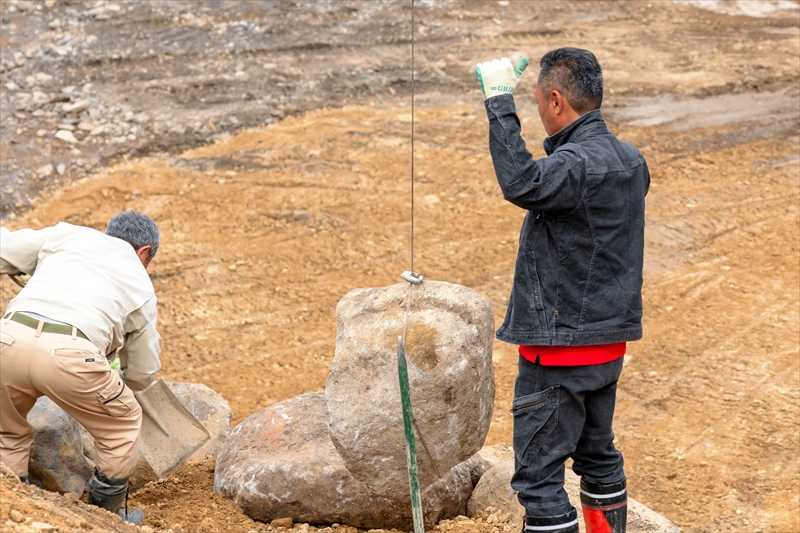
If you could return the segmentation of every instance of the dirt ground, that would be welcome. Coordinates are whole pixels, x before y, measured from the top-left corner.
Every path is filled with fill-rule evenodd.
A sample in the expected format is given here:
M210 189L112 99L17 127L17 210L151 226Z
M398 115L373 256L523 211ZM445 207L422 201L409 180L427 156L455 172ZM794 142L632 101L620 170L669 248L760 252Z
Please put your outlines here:
M472 70L476 62L501 55L539 57L547 50L567 44L592 49L603 64L606 82L605 116L615 134L641 148L654 180L647 201L644 340L629 345L616 416L617 445L624 452L631 496L677 523L685 532L800 532L800 90L800 20L796 2L748 2L708 3L686 2L417 1L415 151L415 269L427 278L468 285L492 301L498 325L504 315L523 212L504 202L496 184L487 147L488 125ZM335 303L351 289L397 283L410 263L410 10L401 2L175 2L121 2L108 20L77 16L76 33L91 31L104 46L70 58L69 68L49 71L62 87L91 76L91 105L113 111L117 101L150 118L131 139L113 143L97 135L70 146L35 134L65 116L54 103L44 115L0 106L0 177L3 181L3 223L11 228L47 226L61 220L102 229L114 213L130 207L152 215L162 232L162 247L149 270L158 294L164 380L203 382L231 402L235 424L250 414L289 397L323 389L335 346ZM212 466L182 470L132 496L148 515L147 526L165 530L180 522L183 532L266 530L211 490ZM26 21L46 28L53 15L81 7L78 2L28 2L24 11L3 0L0 58L14 57ZM517 359L514 347L496 341L493 354L497 385L496 406L487 444L511 442L510 406ZM530 150L540 158L543 133L533 98L535 62L515 93ZM153 47L189 42L168 59L148 49L111 60L124 39L153 33ZM56 56L36 67L34 54L23 65L3 72L0 81L23 83L19 69L57 69L63 58ZM3 484L1 512L21 506L40 522L42 513ZM31 177L42 164L69 160L66 172L39 179ZM202 126L169 133L169 124L186 116ZM0 297L4 304L16 293L16 286L2 279ZM8 87L0 89L0 103L17 101ZM492 531L484 524L459 524L466 531ZM263 30L234 30L240 19ZM127 25L119 21L127 13L143 14ZM240 120L217 127L235 112ZM125 121L109 110L107 122Z

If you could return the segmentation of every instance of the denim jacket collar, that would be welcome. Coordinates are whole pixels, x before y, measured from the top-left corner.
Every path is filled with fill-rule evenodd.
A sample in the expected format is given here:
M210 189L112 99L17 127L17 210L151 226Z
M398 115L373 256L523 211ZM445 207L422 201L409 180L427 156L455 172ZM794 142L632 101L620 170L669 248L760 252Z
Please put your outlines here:
M557 148L569 142L576 142L593 135L604 134L609 133L599 109L595 109L586 113L555 134L546 138L543 142L543 146L545 151L548 156L552 154Z

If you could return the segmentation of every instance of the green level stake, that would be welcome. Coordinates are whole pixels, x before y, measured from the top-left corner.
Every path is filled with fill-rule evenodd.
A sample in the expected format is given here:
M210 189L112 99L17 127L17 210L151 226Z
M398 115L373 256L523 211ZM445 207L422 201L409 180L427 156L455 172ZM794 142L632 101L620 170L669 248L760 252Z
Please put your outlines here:
M424 524L421 503L421 495L416 457L415 438L413 427L413 419L408 376L408 372L403 341L398 339L398 369L406 447L406 452L410 485L414 533L424 533Z

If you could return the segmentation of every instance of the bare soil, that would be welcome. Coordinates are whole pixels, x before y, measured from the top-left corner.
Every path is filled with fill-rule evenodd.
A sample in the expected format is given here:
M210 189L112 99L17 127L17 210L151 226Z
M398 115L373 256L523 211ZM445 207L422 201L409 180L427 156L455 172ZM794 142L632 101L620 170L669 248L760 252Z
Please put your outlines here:
M549 49L570 44L594 50L604 67L607 92L603 111L614 133L643 149L654 179L647 201L644 340L629 345L616 416L617 444L624 454L631 495L690 532L800 532L800 136L800 25L797 8L776 9L760 17L724 13L673 2L431 2L419 1L417 9L415 148L415 269L430 279L465 284L490 299L500 323L511 284L518 232L524 213L503 201L496 184L487 147L488 127L473 72L474 62L501 55L538 57ZM134 141L109 142L100 135L69 147L36 136L40 120L60 121L58 102L42 117L0 106L0 177L5 188L27 191L2 205L5 226L43 227L61 220L102 229L114 213L131 207L154 216L162 232L162 247L149 270L158 294L164 380L203 382L230 401L236 424L250 414L289 397L324 388L335 344L335 303L351 289L397 283L410 264L411 132L409 9L397 2L246 2L127 2L106 21L80 15L75 29L98 36L92 50L65 69L58 58L35 67L36 56L1 76L20 85L19 69L51 68L64 86L74 71L95 81L87 91L99 106L125 98L132 112L151 115ZM178 472L132 496L148 515L147 526L165 530L180 522L183 532L265 530L211 490L212 466ZM510 406L517 359L514 346L494 343L497 399L487 444L511 442ZM43 24L79 3L67 1L19 12L4 0L1 60L23 45L23 24ZM533 98L535 67L515 92L530 150L540 158L543 134ZM181 34L183 55L131 54L109 59L130 41L134 26L155 36L149 46L172 46ZM98 158L93 171L70 166L64 175L32 180L29 174L47 161ZM43 512L3 485L0 523L19 505L40 522ZM168 133L152 126L162 114L167 123L200 116L198 133ZM236 19L267 29L228 43ZM146 136L150 146L103 158L99 153L108 146L128 147ZM231 98L248 86L253 99L208 103L208 97ZM232 79L203 85L198 79L228 71ZM0 281L3 304L16 294L16 285ZM222 131L215 125L235 112L240 121ZM485 524L458 524L465 531L493 531ZM0 102L12 101L12 91L0 88ZM149 89L150 84L182 88L173 92ZM265 96L280 89L283 105Z

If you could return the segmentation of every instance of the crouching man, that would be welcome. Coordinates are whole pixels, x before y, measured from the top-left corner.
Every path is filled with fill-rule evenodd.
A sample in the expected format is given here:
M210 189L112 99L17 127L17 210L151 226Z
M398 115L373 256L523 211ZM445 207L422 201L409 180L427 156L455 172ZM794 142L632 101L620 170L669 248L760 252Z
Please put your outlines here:
M520 356L513 403L515 468L512 484L526 510L524 530L531 532L578 533L577 515L563 487L565 462L571 456L575 473L581 477L581 499L587 533L625 533L627 496L622 454L614 447L612 426L616 390L627 342L642 338L642 281L645 199L651 177L644 159L635 147L616 138L607 128L600 110L603 94L602 70L595 56L587 50L563 47L543 55L535 93L539 115L548 136L544 141L545 157L534 161L523 140L512 93L528 61L524 58L514 66L506 58L477 65L489 120L489 144L497 180L506 200L527 211L521 231L514 279L505 319L496 336L501 340L518 345Z
M29 455L35 432L25 418L40 396L47 396L91 433L96 442L96 468L89 482L88 502L119 514L125 520L136 524L145 517L140 509L120 510L127 493L129 478L136 464L143 412L132 394L149 386L160 368L155 293L146 269L159 247L159 233L153 219L132 210L116 215L108 224L105 234L90 228L63 223L40 230L24 229L13 232L0 227L0 274L28 273L33 277L10 303L0 323L0 460L27 483ZM120 371L110 368L111 358L119 347Z

